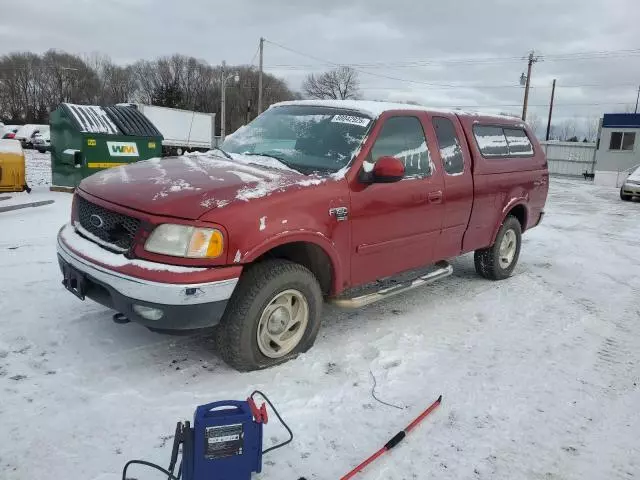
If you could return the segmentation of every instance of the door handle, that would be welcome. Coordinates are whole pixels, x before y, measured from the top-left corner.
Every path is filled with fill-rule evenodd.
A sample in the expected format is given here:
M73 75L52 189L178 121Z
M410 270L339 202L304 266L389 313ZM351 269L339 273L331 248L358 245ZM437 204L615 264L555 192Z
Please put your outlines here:
M438 204L442 202L443 195L442 191L438 191L430 192L428 195L428 199L430 203L438 203Z

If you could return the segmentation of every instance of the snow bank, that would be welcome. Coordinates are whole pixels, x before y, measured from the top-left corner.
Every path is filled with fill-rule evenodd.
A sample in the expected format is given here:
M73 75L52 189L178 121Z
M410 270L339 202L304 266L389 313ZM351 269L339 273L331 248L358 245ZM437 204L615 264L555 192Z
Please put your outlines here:
M20 155L24 154L20 143L18 140L8 139L0 139L0 153L15 154Z

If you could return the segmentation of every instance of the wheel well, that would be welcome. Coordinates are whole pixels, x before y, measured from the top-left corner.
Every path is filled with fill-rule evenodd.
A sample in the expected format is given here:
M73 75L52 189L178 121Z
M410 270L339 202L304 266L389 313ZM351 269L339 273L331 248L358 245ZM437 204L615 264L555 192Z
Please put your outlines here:
M527 213L526 208L522 205L515 205L509 212L507 216L514 216L519 222L521 226L521 230L523 231L526 229L527 221Z
M333 269L330 257L321 247L315 244L306 242L294 242L278 246L266 252L255 260L256 262L268 258L272 258L285 259L304 266L310 270L318 280L323 294L327 295L331 292L333 280Z

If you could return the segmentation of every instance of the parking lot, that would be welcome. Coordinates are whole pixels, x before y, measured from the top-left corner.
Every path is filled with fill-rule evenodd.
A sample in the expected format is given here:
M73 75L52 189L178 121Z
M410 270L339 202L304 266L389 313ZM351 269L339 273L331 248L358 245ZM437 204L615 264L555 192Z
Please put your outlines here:
M176 421L190 418L196 405L223 399L243 399L256 388L267 392L295 433L294 443L267 456L260 480L335 479L380 447L442 393L443 405L402 444L359 477L364 479L489 479L630 479L640 476L640 223L640 202L620 202L617 189L597 187L581 180L553 179L543 224L525 234L520 261L513 278L500 282L485 281L474 273L472 254L454 260L454 275L438 283L361 310L347 311L326 307L323 327L315 347L295 360L270 370L241 374L220 362L208 336L176 337L157 335L136 324L113 324L110 311L89 301L82 303L63 289L56 259L55 235L69 216L71 195L48 192L48 155L31 154L27 166L36 199L55 199L54 205L0 214L0 425L0 479L119 479L122 466L130 458L142 458L167 465ZM266 426L265 447L286 437L275 420ZM376 396L400 408L385 406L371 397L372 375L377 379ZM26 201L28 194L16 194L2 205ZM135 478L162 478L142 471Z

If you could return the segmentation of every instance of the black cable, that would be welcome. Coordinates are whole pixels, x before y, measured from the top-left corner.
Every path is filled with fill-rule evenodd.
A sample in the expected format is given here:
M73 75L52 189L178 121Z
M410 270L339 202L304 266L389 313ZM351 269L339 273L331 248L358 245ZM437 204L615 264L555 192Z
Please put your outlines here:
M259 394L268 404L273 411L280 422L288 432L291 438L280 444L271 447L265 450L261 453L264 455L272 451L282 447L292 442L293 438L293 432L282 418L277 410L266 395L260 391L257 390L251 393L250 397L253 398L255 394Z
M371 370L369 370L371 376L373 380L373 385L371 391L371 395L375 400L384 405L398 409L399 409L401 410L405 408L403 407L386 402L380 399L376 396L375 391L377 385L377 381L376 378Z
M122 480L127 480L126 474L128 467L132 464L138 464L147 466L155 469L167 475L168 480L180 480L180 472L178 478L172 473L156 464L147 461L141 460L130 460L124 465L122 476Z

